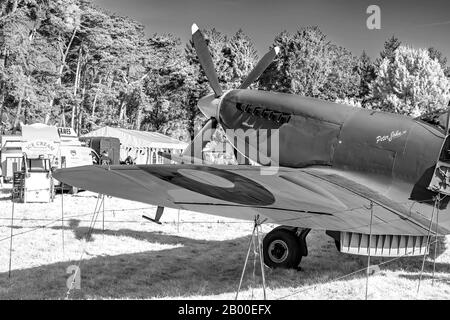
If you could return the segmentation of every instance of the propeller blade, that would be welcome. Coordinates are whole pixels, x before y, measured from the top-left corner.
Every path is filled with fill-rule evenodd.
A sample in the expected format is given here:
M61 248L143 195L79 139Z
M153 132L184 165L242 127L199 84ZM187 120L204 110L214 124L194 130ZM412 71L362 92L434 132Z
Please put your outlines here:
M250 73L240 86L239 89L246 89L251 84L258 79L278 54L280 50L279 47L274 47L274 48L264 55Z
M208 79L210 85L214 92L216 97L220 97L222 94L222 90L219 83L218 78L212 58L205 40L201 32L196 24L192 24L192 40L198 57L201 65Z
M191 159L191 163L198 163L199 160L203 162L203 150L207 144L207 143L211 141L218 124L216 118L210 118L207 122L194 138L191 143L184 151L182 157L186 157Z

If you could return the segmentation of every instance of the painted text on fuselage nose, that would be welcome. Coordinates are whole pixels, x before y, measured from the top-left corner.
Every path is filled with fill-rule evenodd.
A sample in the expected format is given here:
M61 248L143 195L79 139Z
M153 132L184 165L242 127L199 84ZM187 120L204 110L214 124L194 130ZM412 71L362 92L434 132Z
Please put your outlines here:
M407 130L399 131L401 130L394 130L396 131L391 131L390 134L376 137L376 143L387 141L390 142L395 139L400 137L407 133Z

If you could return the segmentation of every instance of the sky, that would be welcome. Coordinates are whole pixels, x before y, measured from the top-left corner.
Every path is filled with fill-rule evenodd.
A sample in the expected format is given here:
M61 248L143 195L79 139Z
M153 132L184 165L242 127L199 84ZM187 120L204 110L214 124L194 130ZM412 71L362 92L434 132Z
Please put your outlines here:
M370 0L201 0L91 0L98 6L120 15L127 16L146 25L146 33L150 35L154 33L170 33L181 38L186 43L191 36L191 25L195 22L202 28L215 28L219 31L231 35L241 28L252 38L260 56L266 52L277 34L283 31L294 32L302 26L318 25L331 41L350 50L356 55L360 55L364 49L372 57L378 57L385 40L394 34L405 44L425 48L432 46L438 49L450 60L450 0L384 0L380 1ZM379 5L381 12L381 30L368 30L366 23L369 15L366 11L369 5Z

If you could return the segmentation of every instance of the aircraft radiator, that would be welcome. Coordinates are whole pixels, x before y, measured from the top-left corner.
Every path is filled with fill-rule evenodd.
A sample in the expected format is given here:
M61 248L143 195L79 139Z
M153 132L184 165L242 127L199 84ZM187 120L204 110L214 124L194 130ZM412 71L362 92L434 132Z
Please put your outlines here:
M369 235L365 234L348 232L340 232L340 251L344 253L360 255L368 255L370 250L370 256L388 257L411 256L416 256L423 255L428 252L427 245L427 236L388 235L371 235L370 248L369 247ZM430 237L430 243L434 237Z

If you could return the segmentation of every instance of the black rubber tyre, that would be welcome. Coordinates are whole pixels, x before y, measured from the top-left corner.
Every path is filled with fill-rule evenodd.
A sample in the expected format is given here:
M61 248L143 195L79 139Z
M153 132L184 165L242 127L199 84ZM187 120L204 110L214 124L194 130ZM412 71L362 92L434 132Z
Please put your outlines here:
M302 258L300 245L298 237L290 230L282 229L275 229L266 235L263 241L263 245L264 261L267 266L271 268L297 268L300 263Z

